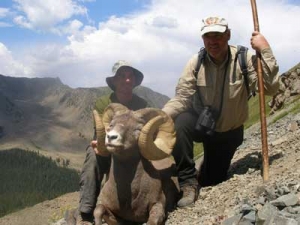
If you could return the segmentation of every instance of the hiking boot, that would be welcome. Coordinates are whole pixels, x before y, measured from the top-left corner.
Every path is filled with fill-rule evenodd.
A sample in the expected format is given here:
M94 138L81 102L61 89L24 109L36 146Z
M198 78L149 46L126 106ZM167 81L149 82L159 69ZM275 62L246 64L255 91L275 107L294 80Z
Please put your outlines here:
M76 225L91 225L95 224L93 222L93 215L89 213L78 213L78 215L76 219Z
M196 185L186 185L181 188L182 194L182 195L181 199L177 202L177 206L180 208L188 206L192 204L197 200L198 196L198 191L199 191Z

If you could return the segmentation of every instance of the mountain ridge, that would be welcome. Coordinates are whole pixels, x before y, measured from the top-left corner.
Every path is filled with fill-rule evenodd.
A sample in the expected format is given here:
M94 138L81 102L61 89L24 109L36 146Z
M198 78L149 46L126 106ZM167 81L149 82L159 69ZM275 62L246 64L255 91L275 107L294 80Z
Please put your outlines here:
M65 152L74 151L82 151L86 146L93 135L93 123L92 112L96 99L112 92L108 87L88 88L71 88L61 82L59 78L19 78L0 75L0 125L2 132L0 139L1 146L6 148L8 146L20 147L34 149L46 149L52 151L61 151ZM170 99L166 96L142 86L134 88L134 92L146 100L151 107L160 108Z

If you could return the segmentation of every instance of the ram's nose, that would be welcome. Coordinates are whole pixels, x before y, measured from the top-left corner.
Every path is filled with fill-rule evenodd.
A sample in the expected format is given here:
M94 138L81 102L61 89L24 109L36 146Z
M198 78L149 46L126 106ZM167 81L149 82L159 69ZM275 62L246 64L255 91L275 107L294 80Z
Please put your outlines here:
M119 135L118 132L113 131L115 130L110 130L112 131L107 132L106 137L106 142L109 143L115 142L119 139Z
M106 135L108 136L106 136L108 140L108 141L112 141L117 139L118 137L118 135L116 134L110 134L112 135L108 134Z

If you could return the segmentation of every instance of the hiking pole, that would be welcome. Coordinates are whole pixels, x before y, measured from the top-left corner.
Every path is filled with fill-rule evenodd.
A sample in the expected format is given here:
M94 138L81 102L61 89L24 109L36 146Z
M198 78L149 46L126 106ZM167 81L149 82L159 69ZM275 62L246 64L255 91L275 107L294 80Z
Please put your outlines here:
M269 177L269 161L268 152L267 133L266 116L265 103L264 88L262 71L261 54L257 51L256 50L257 62L258 86L259 96L260 110L261 130L262 146L263 166L263 182L268 181ZM259 27L257 9L255 0L251 0L251 4L253 17L254 26L254 30L259 32Z

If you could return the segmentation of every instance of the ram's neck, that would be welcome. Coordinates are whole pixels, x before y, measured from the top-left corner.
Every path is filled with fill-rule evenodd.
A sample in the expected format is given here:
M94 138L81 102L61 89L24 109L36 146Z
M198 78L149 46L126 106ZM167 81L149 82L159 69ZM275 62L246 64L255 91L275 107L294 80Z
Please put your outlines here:
M126 204L128 201L128 199L133 199L137 197L139 192L139 185L142 181L145 172L141 157L135 158L131 158L127 160L120 160L117 156L112 156L112 159L109 178L108 182L115 188L116 193L118 197L119 204L122 205Z
M131 183L133 179L140 179L140 175L144 172L143 166L140 155L136 155L131 157L128 157L125 161L124 159L113 155L112 157L112 161L110 175L112 175L117 183L128 184L126 183Z

